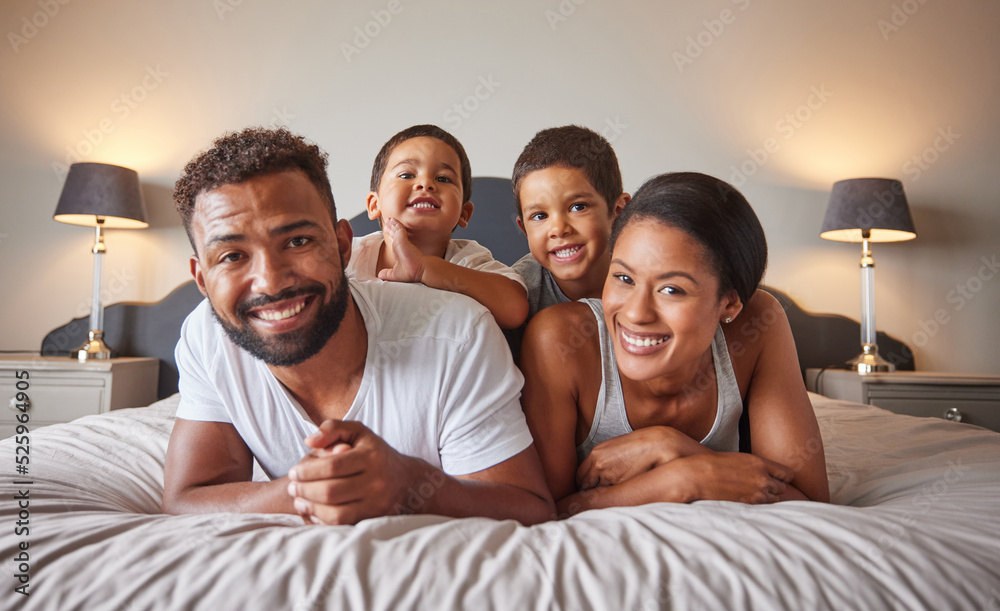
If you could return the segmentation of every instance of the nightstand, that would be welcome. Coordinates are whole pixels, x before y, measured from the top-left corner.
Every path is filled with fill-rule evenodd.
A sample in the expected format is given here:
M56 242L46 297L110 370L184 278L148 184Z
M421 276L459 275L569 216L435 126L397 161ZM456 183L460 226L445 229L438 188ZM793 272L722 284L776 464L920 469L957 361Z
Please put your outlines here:
M860 375L852 371L825 369L806 369L806 389L832 398L874 405L901 414L936 417L962 422L1000 431L1000 376L970 374L905 371Z
M156 400L159 366L158 358L128 357L89 361L85 363L66 357L52 357L24 353L0 355L0 399L4 403L0 408L0 439L14 435L18 416L22 412L16 407L18 391L26 392L28 399L29 432L45 425L67 422L86 415L104 413L114 409L149 405Z

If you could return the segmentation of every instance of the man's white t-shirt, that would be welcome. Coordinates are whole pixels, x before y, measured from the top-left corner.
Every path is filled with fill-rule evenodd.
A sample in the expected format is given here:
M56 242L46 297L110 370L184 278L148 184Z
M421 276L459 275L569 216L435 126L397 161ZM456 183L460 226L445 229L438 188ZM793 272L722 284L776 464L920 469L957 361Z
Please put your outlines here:
M518 401L524 379L514 365L501 332L486 309L466 296L416 285L350 282L351 293L364 319L368 334L368 348L363 378L353 404L344 419L362 422L401 454L420 458L452 475L470 474L499 464L528 447L533 442ZM274 479L285 475L308 451L302 440L318 428L265 364L231 342L214 316L207 299L186 318L174 356L179 370L180 401L176 416L181 419L232 423L267 475Z
M510 267L493 258L491 251L474 240L462 239L451 239L443 259L460 266L475 270L499 274L516 282L527 290L524 279ZM355 237L352 242L352 255L345 272L348 277L364 281L378 280L377 269L379 253L385 237L382 232L378 231L361 237Z

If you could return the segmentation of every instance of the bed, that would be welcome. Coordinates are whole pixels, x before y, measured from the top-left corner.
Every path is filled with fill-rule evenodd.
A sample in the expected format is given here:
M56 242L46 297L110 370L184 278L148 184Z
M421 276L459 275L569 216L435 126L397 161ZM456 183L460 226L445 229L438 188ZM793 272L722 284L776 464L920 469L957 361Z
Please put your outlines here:
M560 521L525 528L515 522L420 515L371 519L354 526L306 526L296 515L228 514L169 516L160 513L164 459L178 397L161 380L161 399L152 405L117 411L30 431L30 473L14 475L18 455L13 438L1 440L0 545L4 566L0 608L53 609L631 609L998 609L1000 600L1000 434L966 424L897 415L877 408L810 395L824 439L832 503L791 502L762 506L707 501L591 511ZM840 317L802 316L786 296L796 342L815 349L800 366L832 365L840 356L822 340ZM152 308L169 309L174 317L194 299L190 286ZM59 328L51 341L70 342L65 328Z
M880 409L811 395L826 447L833 503L789 502L765 507L707 501L592 511L561 521L526 528L512 521L413 516L372 519L355 526L305 526L297 516L252 514L160 515L164 458L177 396L147 407L116 411L32 432L30 484L16 484L9 466L3 470L0 547L5 567L1 607L36 609L740 609L996 609L1000 601L1000 433L937 419L899 416ZM26 540L30 597L16 594L19 547ZM20 490L30 496L30 534L15 536ZM11 466L15 459L13 439L0 440L0 461Z

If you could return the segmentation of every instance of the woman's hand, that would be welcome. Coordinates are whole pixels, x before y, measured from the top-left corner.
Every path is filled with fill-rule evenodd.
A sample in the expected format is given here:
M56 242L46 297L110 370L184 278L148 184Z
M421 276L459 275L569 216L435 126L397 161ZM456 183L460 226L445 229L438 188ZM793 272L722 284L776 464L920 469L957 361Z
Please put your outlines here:
M691 496L690 500L721 500L756 504L777 502L786 489L786 485L794 478L793 470L776 462L751 454L732 452L709 452L682 458L665 467L681 470L676 474Z
M577 483L580 490L599 486L616 485L663 464L682 457L710 451L699 443L672 427L666 426L653 426L643 428L624 435L607 440L594 447L590 454L579 466L577 472Z

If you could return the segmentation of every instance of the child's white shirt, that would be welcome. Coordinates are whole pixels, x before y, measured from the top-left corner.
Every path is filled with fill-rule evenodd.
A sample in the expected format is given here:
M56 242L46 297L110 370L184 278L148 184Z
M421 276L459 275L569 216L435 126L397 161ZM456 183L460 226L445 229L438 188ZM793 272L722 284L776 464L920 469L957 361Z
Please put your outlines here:
M494 259L491 251L474 240L462 239L451 239L444 255L444 260L466 268L498 274L513 280L527 290L524 279L510 267ZM345 271L348 277L361 281L378 280L377 271L379 253L385 238L381 230L367 235L353 238L351 259Z

